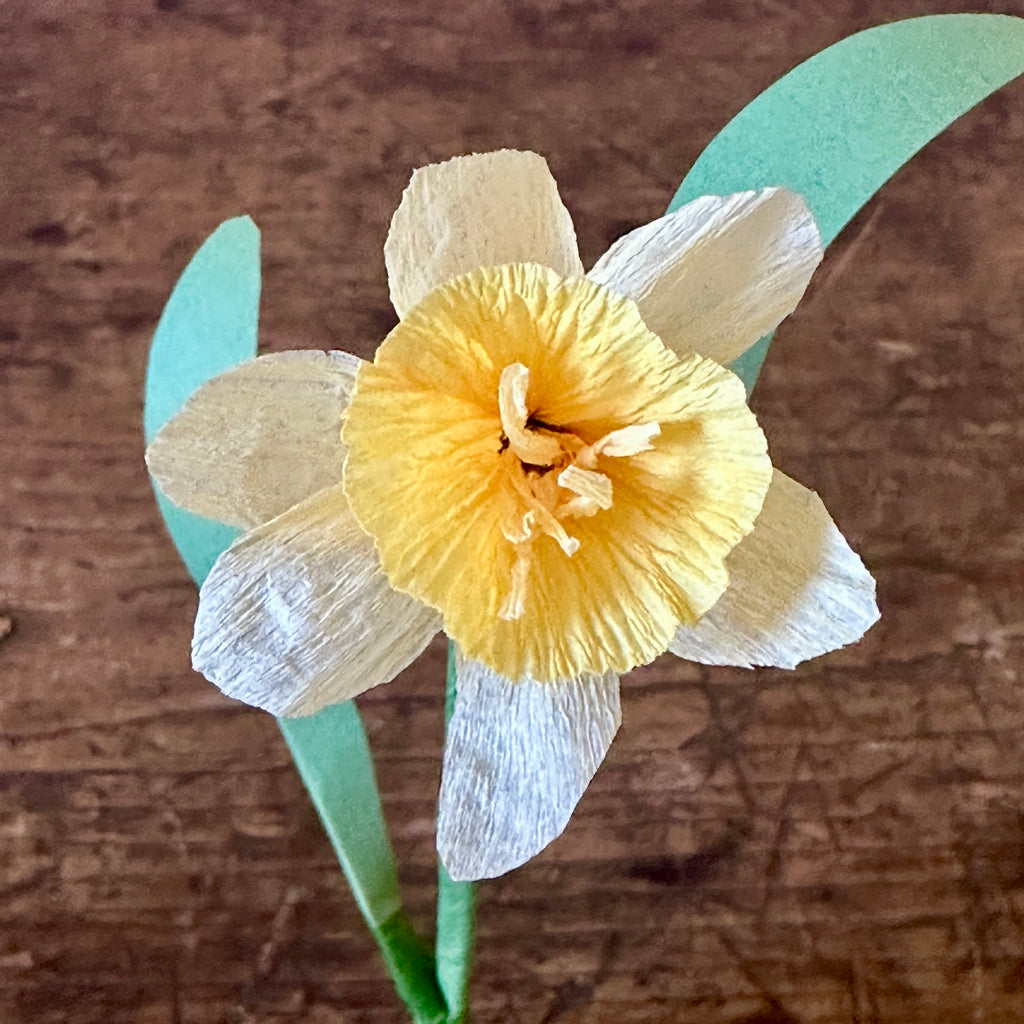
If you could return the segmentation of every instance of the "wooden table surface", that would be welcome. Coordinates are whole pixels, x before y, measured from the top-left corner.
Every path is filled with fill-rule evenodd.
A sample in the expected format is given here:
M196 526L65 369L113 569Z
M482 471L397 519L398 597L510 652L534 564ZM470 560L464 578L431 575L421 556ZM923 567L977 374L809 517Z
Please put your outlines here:
M380 250L390 214L413 167L461 152L515 146L545 153L576 221L587 263L625 230L660 214L689 164L732 114L792 65L848 33L897 16L979 8L1024 13L1024 4L779 0L479 0L475 3L259 0L9 0L0 7L0 818L0 1019L7 1024L396 1023L404 1019L272 719L224 698L188 667L195 592L161 525L142 464L141 390L148 340L177 273L219 220L248 211L264 232L263 348L342 347L368 356L393 322ZM779 466L817 490L877 577L883 620L860 645L791 672L708 669L664 658L627 679L622 731L565 835L527 867L480 887L478 959L472 995L477 1024L680 1022L684 1024L997 1024L1024 1020L1024 204L1024 81L975 109L897 175L834 244L797 314L781 329L754 401ZM412 917L428 929L434 900L433 820L441 741L443 648L438 643L397 681L362 698Z

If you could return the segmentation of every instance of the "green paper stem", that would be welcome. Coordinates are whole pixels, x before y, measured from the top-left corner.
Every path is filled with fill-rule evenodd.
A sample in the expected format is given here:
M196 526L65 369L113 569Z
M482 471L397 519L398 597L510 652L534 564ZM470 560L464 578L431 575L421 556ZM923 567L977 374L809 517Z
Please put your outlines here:
M472 964L476 899L476 886L472 883L456 882L451 879L444 866L439 861L436 945L436 975L448 1009L448 1024L463 1024L468 1018L468 989ZM456 669L454 644L449 642L446 677L445 722L449 721L454 710L456 694Z
M915 18L875 27L846 38L800 64L747 105L705 149L683 181L669 206L670 211L697 197L783 184L802 195L813 211L826 246L850 219L901 166L952 122L1003 85L1024 72L1024 20L1007 15L955 14ZM771 339L769 334L731 365L751 390Z

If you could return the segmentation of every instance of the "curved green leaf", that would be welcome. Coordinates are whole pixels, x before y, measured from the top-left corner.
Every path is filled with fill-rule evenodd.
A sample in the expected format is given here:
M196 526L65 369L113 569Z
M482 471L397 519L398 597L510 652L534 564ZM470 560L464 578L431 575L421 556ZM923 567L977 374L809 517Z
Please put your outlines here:
M360 908L378 944L397 989L416 1022L443 1021L448 1013L436 978L433 954L414 933L402 910L396 865L383 817L372 757L359 711L351 700L312 717L278 722ZM261 284L259 231L247 216L223 222L197 252L180 277L164 309L151 346L145 386L144 425L147 443L198 387L217 374L256 355ZM173 541L194 580L200 586L220 553L239 535L237 530L179 509L160 493L154 482L154 492Z
M255 356L257 350L258 310L261 287L259 230L250 218L245 216L223 222L198 250L181 275L163 311L151 344L145 387L144 427L147 444L201 384L223 371Z
M143 425L147 444L199 386L217 374L256 355L259 299L261 286L259 232L250 217L239 217L222 223L197 252L180 277L164 309L152 341L146 375ZM169 532L187 568L197 584L201 584L221 552L238 536L238 530L188 512L172 504L154 484L157 502Z
M1024 71L1024 20L1007 15L955 14L916 18L871 28L840 41L802 63L754 99L713 139L685 178L669 206L669 211L696 197L782 184L804 195L814 213L826 245L889 178L923 146L973 106ZM732 365L751 388L767 351L768 336Z

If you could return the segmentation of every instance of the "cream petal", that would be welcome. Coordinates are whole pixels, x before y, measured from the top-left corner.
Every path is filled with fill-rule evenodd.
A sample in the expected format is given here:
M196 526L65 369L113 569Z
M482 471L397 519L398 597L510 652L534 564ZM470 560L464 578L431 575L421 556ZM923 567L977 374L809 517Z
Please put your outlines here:
M340 439L342 416L349 402L360 359L347 353L309 350L269 354L239 365L208 381L191 396L179 413L159 431L145 453L150 472L168 498L189 511L245 529L264 523L320 490L340 481L346 450Z
M545 161L538 153L503 150L454 158L415 170L393 217L384 250L392 301L400 317L444 281L477 268L524 262L544 264L564 277L583 276L572 219L559 198L557 187Z
M496 877L524 863L561 834L579 800L604 757L621 722L618 676L609 673L541 684L529 678L516 683L477 662L458 658L457 698L445 748L438 816L437 848L450 876L458 881Z
M796 306L823 254L820 237L811 213L801 197L785 188L771 188L756 192L745 192L723 197L703 197L618 239L587 276L636 301L649 328L680 356L695 352L725 365L737 358L761 337L774 329Z
M228 695L281 716L309 715L391 679L419 654L441 626L437 613L411 598L392 589L382 571L372 540L355 524L340 484L322 491L269 522L244 535L220 556L201 589L192 647L193 666Z
M725 561L730 574L730 586L712 609L693 626L680 628L668 649L684 659L717 665L794 667L801 662L858 640L879 618L873 578L839 532L818 495L776 470L760 515L751 534L741 542Z

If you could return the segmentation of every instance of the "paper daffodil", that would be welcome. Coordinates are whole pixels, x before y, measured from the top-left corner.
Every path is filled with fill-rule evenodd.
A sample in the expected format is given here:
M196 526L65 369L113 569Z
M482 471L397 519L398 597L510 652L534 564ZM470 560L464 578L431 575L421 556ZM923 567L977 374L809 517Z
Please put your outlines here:
M782 188L700 199L622 238L584 275L571 222L543 158L531 153L506 151L458 158L416 171L394 216L385 250L392 299L401 319L369 364L345 353L305 351L267 355L228 371L201 387L152 442L148 464L167 496L186 509L248 530L216 563L201 590L193 644L193 665L226 693L281 716L310 714L389 680L412 661L442 627L458 645L458 697L445 746L437 848L454 879L493 877L521 864L561 833L620 723L619 675L665 651L708 664L789 666L858 639L877 618L873 580L841 536L817 496L772 468L739 379L723 367L792 312L822 254L818 232L803 200Z

